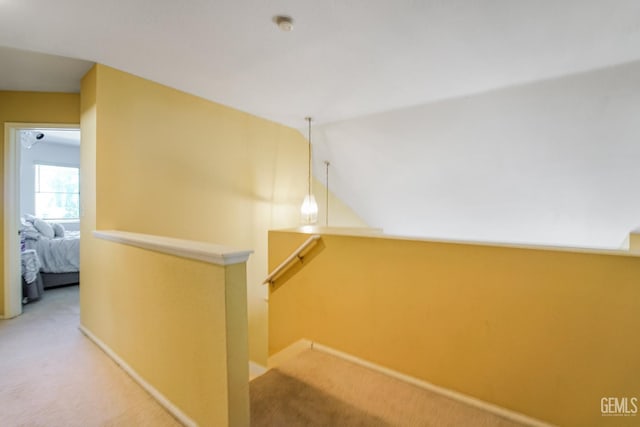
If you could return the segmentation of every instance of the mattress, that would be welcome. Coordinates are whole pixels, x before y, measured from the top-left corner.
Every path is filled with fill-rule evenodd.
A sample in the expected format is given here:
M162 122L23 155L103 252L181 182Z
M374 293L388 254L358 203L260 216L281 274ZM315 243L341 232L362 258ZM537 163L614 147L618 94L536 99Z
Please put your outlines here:
M35 249L38 254L41 266L41 271L47 273L57 273L78 272L80 267L79 262L79 251L80 243L79 232L72 232L70 231L65 233L65 237L49 239L43 238L36 240L26 239L25 244L27 249Z

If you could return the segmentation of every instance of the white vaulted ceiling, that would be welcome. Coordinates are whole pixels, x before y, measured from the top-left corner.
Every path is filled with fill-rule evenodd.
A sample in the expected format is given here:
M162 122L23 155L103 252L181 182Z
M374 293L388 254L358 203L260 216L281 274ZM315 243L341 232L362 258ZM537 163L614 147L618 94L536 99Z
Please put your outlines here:
M54 55L32 52L0 46L0 90L29 91L74 92L80 92L80 80L91 66L92 62L68 58Z
M304 116L314 116L316 171L325 159L332 162L333 190L371 224L396 233L444 237L605 246L612 246L640 215L640 205L621 207L610 189L620 180L636 179L631 171L620 177L598 172L601 180L590 181L594 165L582 156L608 157L592 139L593 131L572 135L562 123L592 124L600 112L625 130L607 149L639 155L630 141L636 129L622 109L637 99L627 99L603 112L603 95L622 72L626 86L610 89L625 93L637 83L627 64L640 60L640 3L636 1L571 0L526 2L507 0L456 1L312 0L244 0L175 2L167 0L112 2L92 0L0 0L0 83L0 89L43 90L77 90L79 78L92 61L99 62L289 126L304 129ZM294 17L294 30L289 33L278 31L271 18L279 13ZM50 64L25 61L26 51L69 57L75 60L51 59ZM555 162L554 149L562 159L567 151L575 155L563 167L543 168ZM29 83L29 74L68 67L69 73L52 72ZM558 94L579 104L545 106ZM560 191L556 183L570 174L570 182ZM623 159L611 159L613 168L627 167ZM611 212L601 212L600 203L612 205ZM567 79L594 71L594 77ZM596 85L602 91L581 90ZM24 64L19 66L15 58L22 55Z
M325 123L557 76L639 59L640 32L639 27L640 4L634 1L566 0L561 1L519 2L508 0L460 1L376 1L242 0L177 2L166 0L136 0L116 3L94 0L0 0L0 45L98 62L298 128L307 112ZM289 34L278 31L271 18L279 13L293 16L295 27Z

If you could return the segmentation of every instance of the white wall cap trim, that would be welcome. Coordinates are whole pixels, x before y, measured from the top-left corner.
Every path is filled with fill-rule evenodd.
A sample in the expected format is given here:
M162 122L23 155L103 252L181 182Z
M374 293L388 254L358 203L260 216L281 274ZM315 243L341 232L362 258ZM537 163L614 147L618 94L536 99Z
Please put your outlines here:
M129 245L173 255L186 258L193 259L223 266L246 262L253 251L251 250L240 250L216 244L198 241L180 239L161 236L114 230L94 230L93 235L97 238Z

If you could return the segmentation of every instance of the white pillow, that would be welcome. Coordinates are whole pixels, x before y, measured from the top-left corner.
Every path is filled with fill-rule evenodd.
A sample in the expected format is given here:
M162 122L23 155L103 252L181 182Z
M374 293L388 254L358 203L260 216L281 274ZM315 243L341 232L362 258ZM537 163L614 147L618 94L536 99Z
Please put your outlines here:
M33 223L34 227L45 237L50 239L54 238L55 234L53 229L50 224L49 224L41 219L37 218L33 221Z
M37 231L34 226L30 224L27 226L21 227L21 231L24 238L27 239L34 240L38 240L41 238L41 234Z
M63 238L65 235L65 229L62 224L56 223L52 223L51 225L53 229L55 238Z

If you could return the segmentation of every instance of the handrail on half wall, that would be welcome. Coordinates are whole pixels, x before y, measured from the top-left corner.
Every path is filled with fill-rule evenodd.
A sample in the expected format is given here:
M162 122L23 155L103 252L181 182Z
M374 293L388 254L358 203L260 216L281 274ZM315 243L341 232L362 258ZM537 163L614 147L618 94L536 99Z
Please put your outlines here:
M308 247L313 244L319 240L321 236L316 234L311 236L303 243L288 257L269 274L262 284L273 283L275 278L282 272L286 270L291 262L296 259L303 260L303 257L299 255Z

